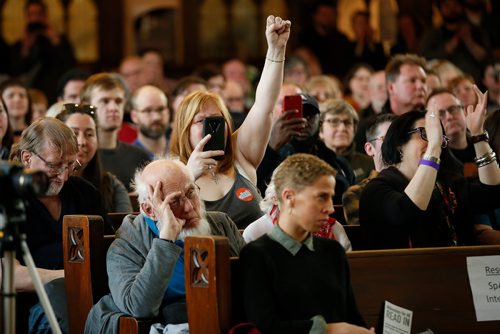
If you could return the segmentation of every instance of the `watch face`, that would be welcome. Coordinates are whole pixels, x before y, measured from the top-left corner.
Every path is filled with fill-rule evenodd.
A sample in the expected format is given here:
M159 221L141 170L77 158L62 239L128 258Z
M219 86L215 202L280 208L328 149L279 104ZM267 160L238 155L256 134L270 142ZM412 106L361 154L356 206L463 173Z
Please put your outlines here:
M489 142L489 135L487 131L485 131L485 132L481 134L476 136L472 136L471 139L472 143L477 143L483 141Z

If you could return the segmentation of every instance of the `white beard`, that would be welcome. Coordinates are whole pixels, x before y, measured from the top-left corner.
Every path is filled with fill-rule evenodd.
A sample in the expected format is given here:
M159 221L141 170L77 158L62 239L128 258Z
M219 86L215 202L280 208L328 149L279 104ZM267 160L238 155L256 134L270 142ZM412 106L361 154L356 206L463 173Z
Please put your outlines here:
M62 188L64 184L62 185L56 185L52 183L50 183L45 195L48 196L54 196L58 195Z
M206 218L206 211L203 205L203 203L201 203L201 209L200 207L201 216L199 224L195 227L191 228L183 228L180 233L178 237L178 239L184 241L187 236L198 235L211 235L211 228Z

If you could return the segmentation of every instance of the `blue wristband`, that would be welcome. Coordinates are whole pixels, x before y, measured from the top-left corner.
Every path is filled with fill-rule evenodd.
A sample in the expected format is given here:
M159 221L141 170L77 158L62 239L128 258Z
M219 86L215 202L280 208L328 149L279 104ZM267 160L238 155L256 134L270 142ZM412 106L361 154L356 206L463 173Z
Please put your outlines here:
M425 165L433 168L438 171L439 171L440 166L441 165L433 161L425 159L421 159L419 163L421 165Z

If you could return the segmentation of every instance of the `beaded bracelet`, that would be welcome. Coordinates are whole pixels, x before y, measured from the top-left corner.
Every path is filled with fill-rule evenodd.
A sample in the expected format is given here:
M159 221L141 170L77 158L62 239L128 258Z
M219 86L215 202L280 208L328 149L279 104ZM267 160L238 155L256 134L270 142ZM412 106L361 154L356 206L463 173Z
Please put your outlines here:
M282 60L277 60L270 58L266 56L266 59L272 62L277 63L282 63L286 60L285 59L284 57Z
M436 162L431 160L421 159L419 163L421 165L425 165L433 168L438 171L440 167L440 164L436 163Z

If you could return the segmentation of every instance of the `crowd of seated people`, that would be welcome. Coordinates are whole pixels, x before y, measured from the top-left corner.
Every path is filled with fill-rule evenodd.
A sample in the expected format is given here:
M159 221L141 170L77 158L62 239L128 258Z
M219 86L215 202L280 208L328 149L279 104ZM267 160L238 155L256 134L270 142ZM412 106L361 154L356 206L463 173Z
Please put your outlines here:
M294 199L318 200L310 191L318 191L317 178L306 184L277 184L275 174L298 153L301 163L316 163L299 154L305 153L321 159L329 173L320 175L333 189L328 194L335 205L343 205L347 225L359 225L366 232L368 249L435 247L500 243L498 140L500 97L499 63L491 60L485 34L472 34L478 27L470 27L440 0L438 8L445 19L442 26L422 40L421 54L400 54L378 58L377 63L363 64L379 49L367 27L357 32L357 41L350 43L328 18L336 12L329 2L317 1L317 25L300 33L300 52L286 49L290 33L290 22L271 16L266 23L267 51L258 81L249 80L249 65L236 58L221 64L210 64L210 76L199 69L175 82L160 73L161 56L152 49L123 60L119 73L107 72L89 74L76 69L59 76L60 101L53 112L35 121L32 116L33 106L26 82L14 77L0 83L0 156L47 173L51 184L46 196L30 199L28 241L44 284L48 284L51 300L61 306L56 311L63 329L67 329L64 295L60 282L63 277L61 231L64 214L101 214L133 211L130 196L137 195L141 213L127 218L116 233L117 239L108 256L108 270L112 271L111 294L103 299L89 318L89 332L116 327L114 322L101 326L105 312L125 313L140 317L161 317L165 323L186 323L182 263L182 238L195 233L230 236L237 256L245 241L253 245L245 253L245 261L256 266L255 254L279 246L292 241L312 250L318 236L339 241L345 250L335 249L336 259L344 262L343 252L352 250L350 240L328 206L322 228L306 225L307 205ZM222 116L224 131L224 150L204 150L212 135L204 135L205 118ZM334 315L300 314L307 328L334 328L328 322L344 321L365 325L351 307L353 318ZM29 303L30 325L40 330L49 326L39 304ZM22 261L16 263L16 288L20 291L34 291ZM276 328L254 310L262 300L250 300L248 316L264 329ZM297 117L298 110L284 110L283 97L298 94L302 100L302 114ZM131 260L123 250L139 243L143 248L139 257ZM127 144L119 138L124 126L132 130L135 138ZM433 73L425 56L441 58ZM357 12L352 20L366 25L366 12ZM162 271L157 281L142 285L152 274ZM154 297L154 303L136 296L146 292ZM350 49L352 58L336 52L343 47ZM427 81L431 73L436 76L437 86ZM168 260L159 258L161 251L169 252ZM461 70L450 72L447 61ZM293 195L292 202L283 191L286 187ZM443 51L434 46L440 36ZM247 289L255 290L255 282L248 282ZM292 233L300 227L301 238ZM448 1L458 7L459 0ZM158 263L169 262L160 269Z

